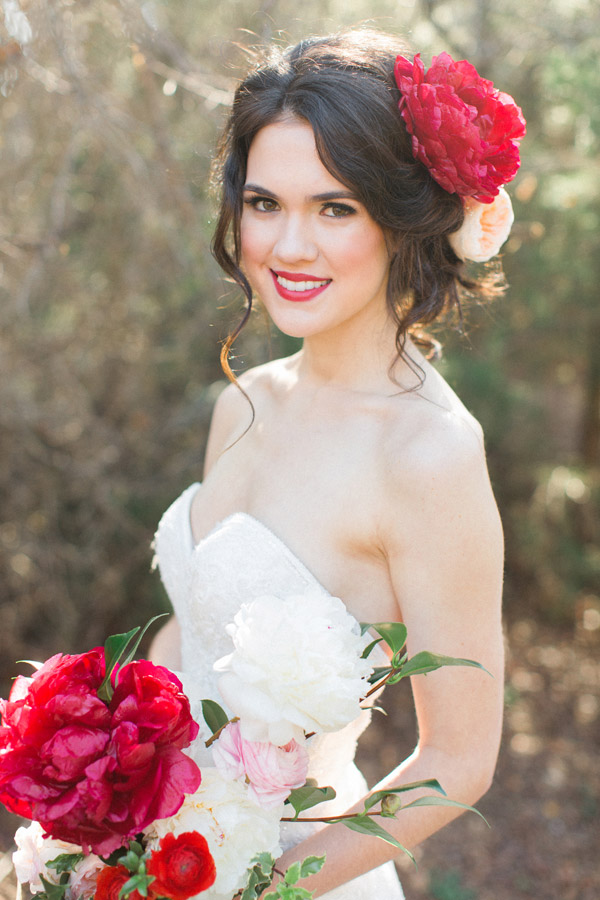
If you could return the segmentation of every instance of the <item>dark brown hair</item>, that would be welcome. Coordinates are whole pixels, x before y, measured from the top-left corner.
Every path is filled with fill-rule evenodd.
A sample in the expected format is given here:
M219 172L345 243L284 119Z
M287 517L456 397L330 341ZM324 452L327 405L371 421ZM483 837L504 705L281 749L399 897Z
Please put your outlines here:
M446 236L460 228L464 217L462 199L438 186L425 166L413 158L410 138L397 109L400 96L394 77L394 63L398 54L407 52L400 40L372 30L357 30L326 37L308 39L287 50L272 49L269 56L260 60L236 89L232 110L214 166L214 179L221 192L220 211L213 242L213 254L223 270L242 287L248 302L243 320L225 342L222 353L223 369L233 379L228 360L231 345L248 319L252 305L252 289L241 268L240 222L247 161L250 145L260 129L284 117L293 116L309 122L314 132L317 151L324 166L334 177L353 191L386 235L391 258L387 294L388 307L397 326L396 348L402 355L407 332L421 344L433 345L419 330L453 308L460 312L460 295L466 290L486 293L486 285L466 279L463 264L451 248Z

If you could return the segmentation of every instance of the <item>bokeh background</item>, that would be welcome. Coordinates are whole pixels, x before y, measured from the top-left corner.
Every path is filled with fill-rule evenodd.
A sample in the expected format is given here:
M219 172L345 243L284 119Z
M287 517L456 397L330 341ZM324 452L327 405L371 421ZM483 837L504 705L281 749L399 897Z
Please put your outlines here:
M211 407L224 382L218 363L220 343L241 310L239 291L224 283L208 251L215 206L209 190L209 163L236 79L246 64L243 48L270 40L287 41L364 22L406 37L427 61L441 49L472 61L482 73L518 99L529 122L522 167L511 188L517 221L502 258L511 290L492 307L471 310L467 335L447 330L442 370L486 429L491 475L507 531L506 610L508 657L505 736L496 782L480 806L492 825L489 831L475 816L464 817L418 849L419 869L400 864L408 900L596 900L600 895L598 856L600 776L600 302L600 6L593 0L450 0L263 0L15 0L0 0L0 693L6 697L17 659L45 658L56 651L82 651L166 608L164 593L151 567L151 537L162 510L200 474ZM415 737L410 692L397 690L386 699L387 710L363 738L360 758L371 783L411 750ZM259 313L236 349L237 370L294 350L295 343L269 331ZM16 820L0 818L0 892L13 896L10 853Z

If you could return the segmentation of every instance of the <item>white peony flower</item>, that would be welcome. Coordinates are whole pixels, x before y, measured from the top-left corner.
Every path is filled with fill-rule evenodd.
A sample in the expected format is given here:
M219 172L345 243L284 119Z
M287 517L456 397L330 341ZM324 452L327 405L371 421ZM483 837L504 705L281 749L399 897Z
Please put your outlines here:
M202 770L202 784L196 792L187 796L182 807L175 816L155 821L146 831L152 850L157 847L160 839L170 832L177 835L190 831L197 831L205 837L216 866L217 875L215 883L201 895L202 900L229 900L246 882L246 873L252 859L257 853L268 852L277 858L281 853L279 842L279 825L283 810L283 803L273 809L265 810L255 804L249 797L246 784L226 780L213 768L207 767Z
M370 661L361 659L362 651L372 638L360 635L360 626L349 613L341 600L314 590L305 594L285 597L263 596L242 607L227 630L232 637L235 649L232 654L216 662L215 669L224 672L219 681L219 689L226 704L239 717L243 738L252 741L268 741L281 747L293 739L302 742L305 733L335 731L347 725L360 714L360 701L369 689L365 680L372 671Z
M38 822L33 821L30 826L18 828L15 834L15 842L18 849L14 852L12 857L17 879L22 884L28 883L33 894L44 889L39 875L42 875L50 882L58 884L59 876L54 869L46 869L47 863L64 853L81 853L81 847L63 841L43 837L44 830Z

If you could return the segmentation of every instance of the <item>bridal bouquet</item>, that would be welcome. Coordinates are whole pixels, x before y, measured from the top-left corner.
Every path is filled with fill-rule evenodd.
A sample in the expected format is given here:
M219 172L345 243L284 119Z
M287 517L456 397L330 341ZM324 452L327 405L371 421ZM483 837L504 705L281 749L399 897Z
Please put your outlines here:
M109 638L104 646L76 656L57 655L37 667L31 678L17 677L8 701L0 701L0 801L11 811L34 821L16 832L14 862L18 880L42 900L116 900L120 897L182 900L202 894L203 900L256 900L273 882L281 822L297 822L305 811L335 797L334 789L308 780L308 745L315 735L343 728L359 715L363 702L383 685L448 665L478 665L470 661L421 653L409 660L404 650L407 629L395 622L360 627L339 599L310 592L299 597L263 596L243 606L228 629L234 651L216 663L221 698L232 716L213 698L201 698L202 723L193 720L189 700L176 673L133 657L143 634L139 629ZM375 817L392 817L408 805L457 804L443 796L426 796L402 806L399 795L418 786L444 792L434 779L369 795L360 814L327 815L311 821L330 821L379 838L405 850ZM267 897L294 900L313 896L295 883L320 870L325 857L310 857L290 868ZM381 640L390 647L391 664L375 669L367 658ZM211 764L199 768L193 757L205 755L209 747Z

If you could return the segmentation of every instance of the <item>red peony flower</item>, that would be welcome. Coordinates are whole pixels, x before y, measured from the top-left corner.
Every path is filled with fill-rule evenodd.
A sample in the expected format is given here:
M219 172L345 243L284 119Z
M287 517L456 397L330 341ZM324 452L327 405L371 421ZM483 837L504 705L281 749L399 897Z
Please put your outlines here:
M520 165L519 142L526 130L523 113L510 96L496 90L491 82L479 76L475 68L465 60L455 62L446 52L432 59L432 64L427 73L418 53L412 62L402 56L397 57L395 68L396 83L402 94L399 109L412 140L413 156L428 167L433 178L447 191L465 197L470 196L482 203L491 203L501 187L514 177Z
M159 850L153 852L147 867L148 873L156 877L149 887L153 897L166 897L172 900L185 900L209 888L216 880L216 868L205 838L197 832L185 832L176 837L170 832L161 841Z
M100 870L97 879L96 885L95 900L119 900L119 893L124 884L131 878L131 874L126 867L121 865L117 866L107 866ZM139 892L135 890L128 895L129 900L144 900Z
M191 718L189 702L178 679L168 670L145 661L133 662L119 670L119 683L108 706L96 696L105 674L104 651L100 647L79 656L53 656L29 679L17 678L8 700L1 705L3 723L0 729L0 800L13 812L40 822L48 834L104 856L121 846L157 818L173 815L180 807L186 793L195 791L201 782L197 765L180 751L196 737L199 727Z

